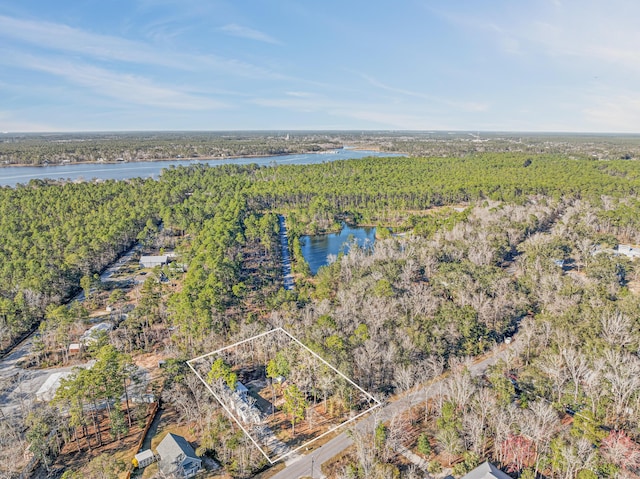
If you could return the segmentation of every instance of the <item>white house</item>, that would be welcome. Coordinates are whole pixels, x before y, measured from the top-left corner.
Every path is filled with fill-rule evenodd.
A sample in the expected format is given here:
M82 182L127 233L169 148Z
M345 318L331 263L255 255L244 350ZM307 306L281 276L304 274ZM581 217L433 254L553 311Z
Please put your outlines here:
M158 266L162 266L168 264L169 260L168 255L164 255L160 256L141 256L139 263L141 268L152 268Z
M60 388L62 379L68 379L75 373L72 371L65 371L61 372L55 372L50 374L35 394L36 400L44 402L50 402L55 397L56 391ZM81 366L82 368L91 369L95 363L95 360L92 360Z

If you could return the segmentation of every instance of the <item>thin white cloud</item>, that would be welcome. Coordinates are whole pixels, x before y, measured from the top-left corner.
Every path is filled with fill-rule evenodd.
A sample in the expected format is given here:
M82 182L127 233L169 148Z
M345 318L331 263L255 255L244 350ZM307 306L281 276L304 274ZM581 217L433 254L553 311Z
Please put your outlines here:
M236 59L220 57L214 54L191 54L161 48L157 45L134 41L115 36L98 34L56 23L16 19L8 16L0 15L0 38L5 38L31 45L37 48L84 55L93 60L112 60L137 64L169 67L189 71L201 71L210 69L233 75L254 78L266 78L285 79L285 76L277 72Z
M297 97L273 98L255 98L252 103L264 107L281 109L304 113L327 114L336 117L360 120L369 123L369 127L392 129L409 129L417 130L434 128L442 122L435 119L438 115L426 114L424 109L415 107L408 111L395 105L385 104L377 104L331 100L325 97L315 96L313 98Z
M35 57L23 55L13 57L12 63L30 69L45 72L63 78L71 83L87 88L92 91L98 96L106 96L120 101L124 105L133 104L179 110L198 110L219 109L229 107L225 103L200 95L194 95L188 91L173 87L159 85L143 76L111 71L91 65L71 62L60 59Z
M40 21L23 20L6 16L0 15L0 37L9 38L33 45L41 48L85 54L96 58L183 68L186 62L177 61L170 55L164 55L148 45L113 36L91 33L62 24Z
M636 47L640 42L640 32L637 27L636 20L640 14L640 3L626 0L610 0L605 10L600 2L569 1L565 2L552 0L548 2L523 3L517 8L513 8L499 14L493 9L489 9L483 14L475 11L471 14L452 11L429 9L433 13L461 29L488 33L496 42L502 51L532 56L540 53L553 57L574 57L589 65L597 66L599 62L614 64L626 70L640 71L640 52Z
M425 100L431 103L436 103L467 112L481 112L489 109L489 104L485 102L463 101L456 101L419 92L393 87L381 82L370 76L365 74L360 74L366 81L377 88L406 96L418 98Z
M272 107L296 111L309 112L321 110L327 104L323 101L319 100L313 100L302 98L256 98L250 102L259 106Z
M286 95L298 98L309 98L314 96L314 94L309 92L299 91L289 91L285 93L287 94Z
M501 50L510 54L521 54L521 42L518 35L512 33L509 29L499 25L499 19L493 14L486 19L477 14L469 14L449 11L433 7L429 4L424 6L431 14L439 17L463 30L475 30L489 33L492 37L496 38Z
M281 42L269 35L260 31L233 23L231 23L220 28L219 30L229 35L233 36L257 41L272 44L280 45Z

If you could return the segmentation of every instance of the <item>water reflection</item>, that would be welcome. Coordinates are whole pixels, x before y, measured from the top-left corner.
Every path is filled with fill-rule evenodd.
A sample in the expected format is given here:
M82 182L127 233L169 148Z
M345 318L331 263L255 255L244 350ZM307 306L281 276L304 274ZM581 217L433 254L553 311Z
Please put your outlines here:
M341 232L333 234L301 236L301 244L302 252L311 269L312 274L316 274L319 268L328 264L330 257L336 256L341 252L348 253L348 245L352 239L356 241L359 246L363 247L369 245L374 245L376 227L350 227L344 224Z

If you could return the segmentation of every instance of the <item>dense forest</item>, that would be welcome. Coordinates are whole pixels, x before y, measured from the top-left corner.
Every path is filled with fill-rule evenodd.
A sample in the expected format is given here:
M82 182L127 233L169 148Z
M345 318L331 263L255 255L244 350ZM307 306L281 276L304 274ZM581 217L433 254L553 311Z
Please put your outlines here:
M640 347L636 265L612 250L620 243L640 243L640 164L629 159L602 160L512 152L450 157L370 158L304 166L193 166L166 169L159 180L55 184L42 181L0 190L0 281L2 340L5 347L39 322L42 335L52 343L69 341L63 331L84 315L65 305L116 257L137 242L151 241L161 231L172 238L188 271L176 279L181 287L169 292L163 283L146 280L135 310L91 352L101 367L74 378L57 401L72 413L80 411L85 403L119 396L120 379L97 393L89 384L102 382L110 360L114 377L122 379L131 355L163 347L173 359L167 369L164 396L197 431L202 452L210 452L237 477L247 477L264 464L185 369L183 360L281 325L373 394L383 396L400 393L451 370L447 385L433 400L415 406L408 417L398 417L359 439L376 447L356 448L329 472L334 477L370 478L410 473L393 452L400 446L414 448L434 465L453 466L458 476L488 457L515 475L586 479L630 475L640 464L621 459L640 456L638 443ZM302 234L332 230L344 222L379 226L382 231L372 251L352 245L350 252L311 276L298 249ZM29 416L30 441L44 464L56 455L43 438L58 427L81 451L101 444L102 438L78 439L84 421L58 423L50 411ZM296 280L296 290L284 291L280 274L277 213L287 216ZM487 352L517 332L517 340L510 355L480 378L470 376L466 366L470 358ZM116 410L108 413L115 436L131 425L131 417Z

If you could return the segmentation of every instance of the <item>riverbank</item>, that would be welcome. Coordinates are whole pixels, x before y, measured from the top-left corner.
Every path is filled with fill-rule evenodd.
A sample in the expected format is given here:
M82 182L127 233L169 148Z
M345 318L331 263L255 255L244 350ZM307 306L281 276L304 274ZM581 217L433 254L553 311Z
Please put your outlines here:
M92 162L87 164L75 163L67 163L63 165L33 166L16 166L9 168L0 168L0 187L5 186L15 187L19 184L26 184L32 180L74 181L103 180L127 180L133 178L150 178L157 179L161 177L163 171L172 166L188 166L196 164L215 166L228 164L243 165L255 164L261 166L279 165L314 164L367 157L398 156L391 154L383 154L375 151L361 150L337 149L333 148L322 152L295 154L260 156L230 157L219 157L207 158L203 157L181 158L168 158L164 160L122 162Z
M290 152L263 154L254 154L223 156L208 156L186 157L143 158L127 160L117 160L73 161L62 160L62 162L34 163L1 163L0 168L27 167L41 167L41 168L77 165L114 165L132 163L145 163L158 162L181 161L214 161L218 160L223 161L239 159L262 158L267 158L277 156L291 156L307 154L323 154L330 153L336 150L343 150L344 147L337 147L318 150L312 150L296 152ZM379 152L379 149L370 149L350 148L354 151L372 151Z

